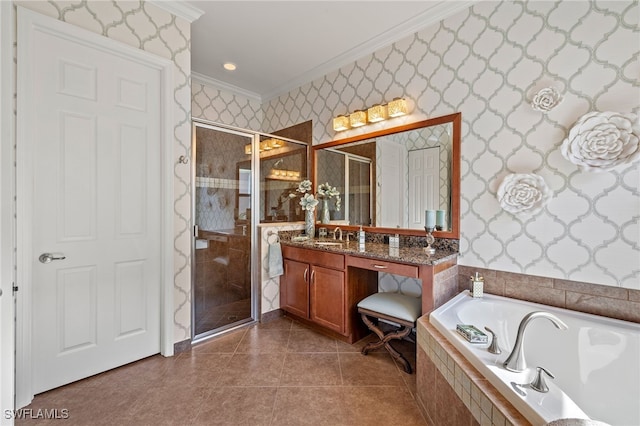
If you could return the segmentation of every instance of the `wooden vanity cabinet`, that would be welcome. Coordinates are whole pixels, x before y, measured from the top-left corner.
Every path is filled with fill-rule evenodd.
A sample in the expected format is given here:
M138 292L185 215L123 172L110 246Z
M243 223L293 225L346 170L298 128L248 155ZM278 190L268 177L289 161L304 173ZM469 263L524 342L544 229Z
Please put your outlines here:
M312 321L328 329L344 334L346 330L345 313L346 292L345 289L345 275L344 271L337 270L315 265L311 265L309 302L310 308L309 316Z
M344 255L314 250L283 246L284 272L280 279L280 303L282 309L298 317L345 336L350 334L347 328L346 313L348 309L347 298Z
M284 258L284 273L280 279L280 303L283 310L303 318L309 318L309 272L310 264Z
M434 265L419 263L412 264L350 254L343 254L317 249L312 249L290 246L283 244L284 272L280 279L280 305L282 309L306 324L320 327L335 337L352 343L367 335L369 331L362 321L357 311L357 303L369 295L378 291L378 272L385 272L417 279L421 281L422 289L422 313L427 314L457 294L457 285L456 272L440 274L456 266L457 261L454 257Z

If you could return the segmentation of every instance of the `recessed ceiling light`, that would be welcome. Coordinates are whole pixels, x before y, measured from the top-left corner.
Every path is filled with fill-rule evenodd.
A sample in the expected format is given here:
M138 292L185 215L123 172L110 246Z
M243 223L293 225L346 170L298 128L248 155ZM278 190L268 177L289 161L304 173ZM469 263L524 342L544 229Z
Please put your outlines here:
M231 71L235 70L236 69L236 65L234 63L228 62L226 63L224 63L223 66L226 70Z

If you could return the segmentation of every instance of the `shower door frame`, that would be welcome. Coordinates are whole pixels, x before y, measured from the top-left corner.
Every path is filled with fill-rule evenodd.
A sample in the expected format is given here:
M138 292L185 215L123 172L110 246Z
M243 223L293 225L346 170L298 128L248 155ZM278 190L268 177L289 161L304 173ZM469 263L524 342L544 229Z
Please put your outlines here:
M260 299L261 293L260 248L258 244L260 240L259 230L260 218L260 199L261 195L260 178L260 158L259 145L262 137L278 139L306 146L307 159L305 172L308 180L309 172L309 144L302 141L262 132L227 125L198 118L192 117L192 139L190 160L191 164L191 204L192 230L191 235L192 239L191 250L191 295L190 299L191 319L191 342L196 343L258 322L261 314ZM252 192L251 196L250 257L251 318L247 320L240 320L225 326L195 335L195 313L194 294L196 274L195 255L195 244L197 233L197 227L195 223L196 213L196 188L195 184L196 172L196 127L202 127L217 131L227 132L237 135L251 137L252 150L251 159L251 182Z
M190 299L191 319L191 339L192 343L205 340L250 324L256 323L259 310L255 279L259 272L255 261L257 250L254 243L258 239L256 221L259 216L256 194L251 194L250 204L251 208L250 244L250 281L251 313L250 318L244 318L224 326L196 334L195 302L196 268L195 243L198 233L198 226L196 222L196 145L196 126L212 130L246 137L251 140L252 147L251 164L251 188L259 188L259 161L256 161L253 153L256 152L260 136L256 132L200 119L192 118L191 175L191 214L192 218L191 283L191 295Z

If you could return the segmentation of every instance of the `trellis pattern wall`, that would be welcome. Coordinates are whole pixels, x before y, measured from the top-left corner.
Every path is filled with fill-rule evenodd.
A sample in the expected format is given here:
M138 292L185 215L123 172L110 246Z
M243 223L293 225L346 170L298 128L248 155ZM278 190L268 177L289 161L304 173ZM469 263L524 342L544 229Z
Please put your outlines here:
M405 95L415 102L413 113L386 126L462 111L462 186L460 264L491 269L640 289L640 254L638 222L640 217L639 168L637 163L600 174L583 172L560 156L560 144L577 118L590 111L640 112L639 7L636 1L592 2L505 2L485 1L323 77L263 104L266 132L312 118L315 145L337 137L331 128L332 116ZM517 172L533 172L543 176L555 194L547 208L535 216L522 220L502 211L496 199L496 190L505 175ZM533 110L529 104L533 94L545 86L553 86L565 96L561 104L547 114ZM354 136L354 131L346 131L338 137Z
M193 117L213 122L255 131L261 131L263 113L261 109L261 104L259 101L218 89L201 83L197 81L192 81L192 113Z
M189 78L190 74L190 24L185 20L177 17L149 3L142 2L102 1L83 2L75 1L21 1L16 3L29 9L116 40L173 61L174 65L174 93L175 107L173 113L174 155L176 159L181 155L188 155L191 143L191 106ZM191 308L190 304L191 284L191 248L190 225L191 215L190 192L190 174L189 167L176 162L174 169L174 302L175 306L174 321L174 338L176 342L191 338Z

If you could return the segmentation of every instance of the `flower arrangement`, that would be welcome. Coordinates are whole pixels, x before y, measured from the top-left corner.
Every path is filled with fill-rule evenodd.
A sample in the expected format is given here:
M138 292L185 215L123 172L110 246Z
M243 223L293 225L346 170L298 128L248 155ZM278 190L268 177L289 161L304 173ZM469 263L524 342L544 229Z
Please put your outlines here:
M339 212L341 204L340 193L336 187L332 187L328 182L323 184L319 185L317 194L315 195L311 193L312 184L310 180L303 180L298 186L295 192L290 193L289 198L294 198L299 195L298 193L302 194L299 204L302 206L303 210L310 211L314 211L320 200L329 200L335 197L336 199L335 205Z
M336 199L335 204L337 212L340 210L341 204L340 192L338 191L336 187L332 187L328 182L320 185L319 184L317 197L320 199L324 199L329 200L335 197Z

